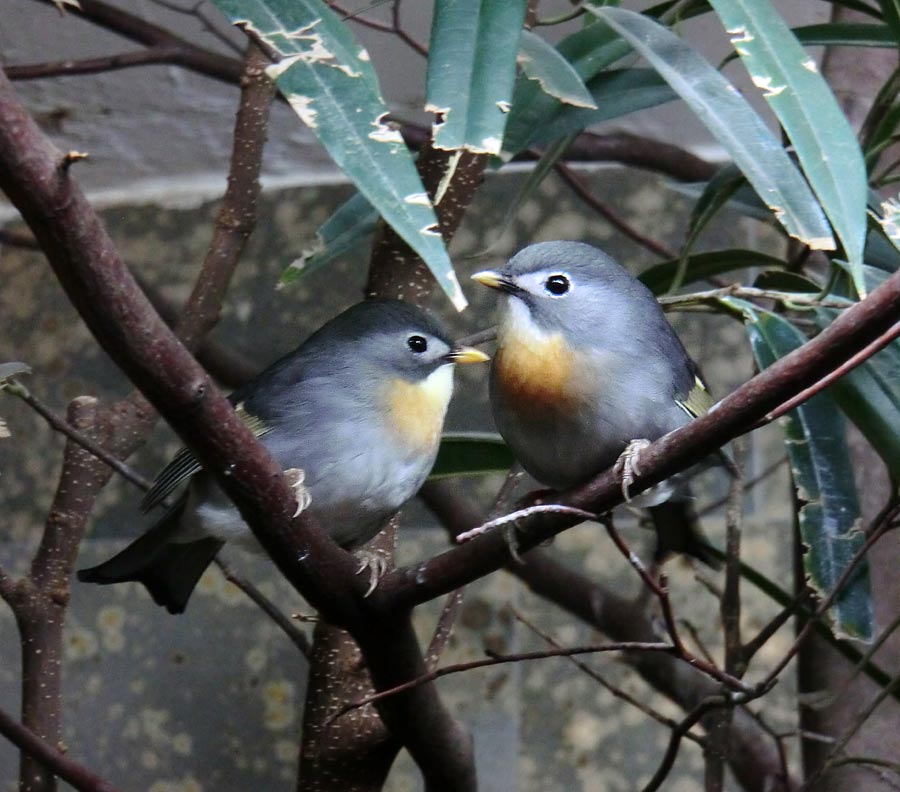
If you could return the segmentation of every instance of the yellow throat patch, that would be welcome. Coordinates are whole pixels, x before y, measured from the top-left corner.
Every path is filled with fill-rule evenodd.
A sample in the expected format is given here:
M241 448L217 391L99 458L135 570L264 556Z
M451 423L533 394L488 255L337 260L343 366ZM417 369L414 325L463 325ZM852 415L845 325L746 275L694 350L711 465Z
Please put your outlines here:
M424 452L429 451L435 447L439 440L444 419L453 388L453 365L446 365L436 370L421 382L414 383L401 379L394 379L387 387L387 410L390 423L402 439L411 446Z

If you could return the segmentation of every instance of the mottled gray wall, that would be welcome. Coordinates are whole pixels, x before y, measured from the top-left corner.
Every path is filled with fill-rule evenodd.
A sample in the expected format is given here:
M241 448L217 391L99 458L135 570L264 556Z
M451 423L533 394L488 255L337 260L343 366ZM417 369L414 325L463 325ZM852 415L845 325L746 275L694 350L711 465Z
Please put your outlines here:
M127 790L291 790L306 668L279 630L216 572L208 573L184 617L169 617L132 584L103 588L75 584L70 611L65 672L66 742L71 752ZM667 739L667 731L615 699L565 660L557 659L449 677L439 683L446 697L476 732L484 790L633 790L654 771ZM347 187L324 187L265 195L260 223L240 268L217 337L264 365L360 295L366 265L362 257L337 263L282 291L274 288L279 273L309 241L313 230L349 192ZM86 392L106 398L126 392L127 384L92 341L38 254L2 249L0 360L23 359L35 368L28 387L61 412L70 398ZM21 569L35 543L58 476L62 440L16 400L0 396L0 415L9 422L14 438L0 442L0 495L4 505L0 549L2 563ZM150 207L120 208L106 213L107 225L131 267L173 299L183 300L209 240L215 205L177 211ZM542 648L540 642L510 617L510 603L566 644L596 642L600 636L539 600L502 572L471 588L444 663L479 657L485 644L502 651ZM496 259L530 241L567 238L598 243L637 272L655 259L587 213L563 186L551 179L523 208L491 253ZM608 167L588 176L597 192L642 231L677 247L691 204L654 177ZM724 318L693 314L673 319L718 394L725 393L752 372L742 329ZM789 492L784 477L773 479L749 504L744 536L748 558L785 582L788 578L790 527L783 516ZM507 206L524 176L491 177L451 248L462 277L486 264L466 257L497 241ZM638 582L594 525L585 525L560 536L553 549L619 592L639 592ZM133 487L116 480L104 495L81 559L84 566L106 556L141 529ZM669 565L676 607L715 652L718 602L685 563ZM463 367L449 422L450 428L490 429L484 384L486 367ZM404 562L423 558L446 545L422 508L407 511L399 551ZM16 708L18 663L14 625L7 608L0 606L0 705ZM309 611L263 560L234 552L228 557L289 611ZM769 231L729 214L704 239L704 245L717 248L765 245ZM492 294L466 285L473 308L457 317L439 295L434 306L461 335L491 323ZM611 680L672 715L678 714L617 660L604 655L589 661ZM666 788L682 792L702 789L702 759L696 745L686 744ZM149 476L178 444L161 426L134 463ZM787 679L765 706L777 728L794 728ZM745 629L752 635L776 610L748 587ZM769 429L753 441L751 468L782 451L777 430ZM0 740L0 790L13 789L16 759L10 747ZM388 786L392 791L418 788L407 758ZM427 639L437 605L422 610L419 626ZM712 473L700 504L722 490L723 482ZM650 536L628 528L628 538L647 553ZM704 523L713 541L722 545L721 519ZM499 482L468 482L482 499ZM762 663L786 642L786 634L762 650ZM703 569L698 574L715 586L718 575Z

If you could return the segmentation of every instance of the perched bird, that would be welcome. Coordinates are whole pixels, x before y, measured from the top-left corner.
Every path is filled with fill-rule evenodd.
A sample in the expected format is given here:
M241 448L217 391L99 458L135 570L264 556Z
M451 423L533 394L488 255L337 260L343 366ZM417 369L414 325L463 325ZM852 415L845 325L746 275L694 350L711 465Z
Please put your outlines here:
M497 428L527 472L543 484L559 490L579 484L618 463L626 492L635 471L635 458L643 446L706 412L713 402L694 365L651 292L608 255L590 245L567 241L538 243L524 248L499 270L474 273L473 280L503 292L496 352L490 371L490 400ZM693 532L693 520L681 521L674 530L684 531L683 541L661 535L659 554L675 549L709 560L708 554ZM654 506L668 500L680 486L677 478L663 482L635 498L635 505Z
M484 361L489 358L474 348L454 346L437 320L418 308L402 301L370 301L357 304L325 324L301 345L230 396L232 404L292 480L298 495L298 510L305 507L341 546L353 549L373 538L393 514L418 491L433 466L453 385L453 364ZM258 544L236 508L188 450L183 449L161 473L140 506L146 511L161 503L187 481L188 486L155 525L117 555L99 566L77 572L80 581L107 584L128 581L141 581L156 602L174 613L182 612L200 576L226 541L258 549Z

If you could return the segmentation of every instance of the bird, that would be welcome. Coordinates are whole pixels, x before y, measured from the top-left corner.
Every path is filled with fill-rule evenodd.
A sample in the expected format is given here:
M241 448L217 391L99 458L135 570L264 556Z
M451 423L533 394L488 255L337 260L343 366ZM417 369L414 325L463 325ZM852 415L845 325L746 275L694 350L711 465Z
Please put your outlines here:
M305 508L341 547L352 550L368 542L423 484L436 458L444 419L453 388L453 364L488 361L488 356L474 348L455 345L438 319L412 304L396 300L369 300L354 305L322 326L300 345L229 396L232 405L282 468L297 494L298 513ZM78 572L78 580L102 585L136 580L144 585L156 603L173 613L183 613L197 581L226 541L261 552L257 541L230 500L188 449L182 449L159 475L141 503L142 511L148 511L183 489L161 518L145 533L108 561ZM377 583L378 569L372 564L372 583Z
M651 442L707 412L714 402L697 368L667 320L654 294L605 252L578 241L552 241L527 245L499 269L476 272L472 279L502 293L496 351L491 364L489 386L492 415L499 432L525 470L542 484L560 491L577 485L614 466L621 474L625 496L637 470L640 451ZM679 536L660 534L657 561L675 550L715 563L692 518L683 475L657 484L634 499L635 506L659 507L657 528L665 521Z

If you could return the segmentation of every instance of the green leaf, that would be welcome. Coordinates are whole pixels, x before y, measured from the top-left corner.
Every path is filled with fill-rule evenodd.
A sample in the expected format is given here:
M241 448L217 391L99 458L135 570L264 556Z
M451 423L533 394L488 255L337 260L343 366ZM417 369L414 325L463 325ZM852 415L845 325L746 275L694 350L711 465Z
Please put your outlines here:
M823 598L831 593L853 555L865 542L843 418L830 395L823 391L786 415L785 436L798 498L803 502L799 514L801 538L808 549L803 558L809 583ZM871 640L874 632L874 614L867 563L864 559L838 595L831 609L835 633L867 641ZM786 320L774 314L747 308L747 329L759 368L765 368L806 342L806 337Z
M895 35L889 27L881 24L859 23L824 23L793 28L793 33L801 44L805 46L854 46L877 47L894 47L898 45Z
M799 294L814 295L820 294L822 290L821 285L804 276L797 273L780 270L765 270L758 275L752 285L757 288L772 291L791 292Z
M732 249L696 254L687 258L684 272L683 285L707 279L713 276L748 268L777 268L785 266L784 262L780 259L750 250ZM637 276L654 294L660 295L670 291L681 263L681 259L675 259L652 266Z
M536 127L529 138L529 145L544 143L575 132L580 132L589 126L672 101L678 98L666 82L651 69L630 69L605 71L590 80L587 85L597 109L593 110L565 107L552 114L547 122Z
M315 242L282 272L279 284L286 285L362 245L376 229L379 217L378 213L361 193L357 193L340 206L335 212L317 231Z
M459 311L467 305L442 239L435 214L409 152L398 132L385 122L387 112L368 53L355 40L331 9L322 0L214 0L217 6L237 25L251 30L283 57L267 71L298 115L310 127L338 165L385 219L425 262Z
M600 17L629 42L687 103L728 152L762 199L772 210L788 233L816 249L832 249L835 244L822 211L800 173L762 120L733 86L696 52L666 28L639 14L614 7L594 8L588 7L588 11Z
M544 92L535 81L521 77L516 85L504 139L502 155L505 160L531 146L536 130L554 121L559 114L565 111L566 106ZM630 46L616 36L604 25L594 22L565 38L557 47L560 56L570 64L583 81L588 81L604 69L631 52Z
M566 59L552 46L541 37L526 29L522 31L519 47L518 62L526 78L537 82L543 92L562 103L582 108L598 109L580 76Z
M685 242L682 247L679 268L670 286L670 291L675 291L681 287L688 258L702 231L731 199L742 185L746 184L746 178L733 164L729 163L720 168L706 186L692 210Z
M866 295L861 270L866 230L867 177L865 163L854 133L826 82L819 73L815 62L803 49L783 19L768 0L710 0L730 35L731 41L756 85L772 108L790 140L808 179L842 244L860 296ZM811 247L827 248L828 244L810 244Z
M880 0L879 4L881 8L884 19L893 35L893 42L895 46L900 42L900 2L897 0Z
M443 150L465 150L482 154L499 155L516 76L516 57L526 9L526 0L446 0L435 5L428 59L426 110L440 115L441 119L433 125L433 146Z
M894 341L875 355L839 379L829 390L845 414L860 430L885 463L893 481L900 481L900 341ZM868 291L875 289L888 277L889 273L864 264L863 271ZM829 325L838 314L836 310L823 308L816 311L818 325L823 328Z
M515 462L515 458L500 436L492 433L446 433L442 437L436 461L429 478L433 479L467 475L484 475L507 472Z

